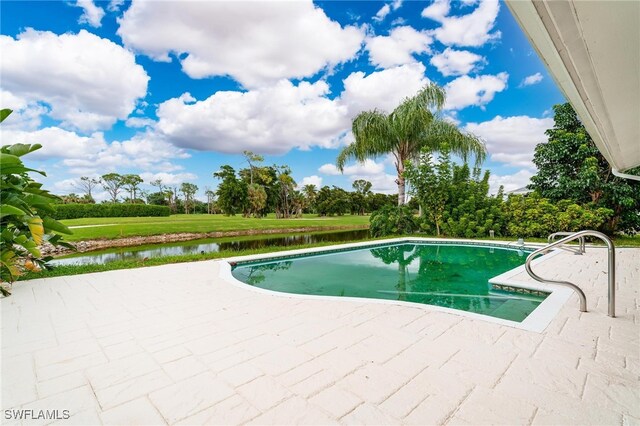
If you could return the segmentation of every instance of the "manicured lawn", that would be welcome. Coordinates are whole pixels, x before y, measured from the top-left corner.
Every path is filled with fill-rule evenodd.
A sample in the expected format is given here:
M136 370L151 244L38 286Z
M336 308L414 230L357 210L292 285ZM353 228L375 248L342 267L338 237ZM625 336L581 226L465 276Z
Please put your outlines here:
M249 230L284 229L290 229L312 227L339 227L352 228L368 226L370 216L352 216L320 217L314 214L307 214L298 219L278 219L272 214L264 218L245 218L240 215L234 216L212 215L174 215L167 217L94 218L73 219L61 221L68 226L107 225L71 229L74 234L64 238L68 241L75 241L105 238L109 239L133 236L157 235L171 233L200 233Z

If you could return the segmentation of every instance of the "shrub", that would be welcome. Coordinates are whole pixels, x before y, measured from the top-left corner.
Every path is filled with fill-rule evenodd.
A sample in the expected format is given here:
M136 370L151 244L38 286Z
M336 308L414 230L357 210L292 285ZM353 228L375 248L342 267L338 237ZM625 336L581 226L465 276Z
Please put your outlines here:
M65 219L86 218L109 217L132 217L155 216L170 216L170 208L166 206L139 204L130 204L104 203L102 204L59 204L55 206L54 218L60 220Z
M397 235L410 234L416 232L419 228L418 220L414 217L411 209L405 206L387 206L372 213L370 219L370 232L373 237L380 237L388 235Z
M11 293L8 285L16 281L25 271L36 271L48 267L47 262L49 258L43 257L38 246L46 240L55 245L71 246L63 242L60 234L72 234L69 229L52 218L53 204L57 199L29 176L29 172L44 173L25 167L21 157L41 148L41 145L14 144L3 146L0 150L0 227L0 294L7 296ZM0 123L10 114L12 110L4 109L0 111Z
M526 196L518 195L510 195L508 199L504 204L504 211L508 221L507 230L510 235L521 237L545 237L554 232L563 231L573 232L586 229L602 230L604 224L613 214L612 210L605 208L596 208L589 206L581 206L567 200L554 203L534 192Z

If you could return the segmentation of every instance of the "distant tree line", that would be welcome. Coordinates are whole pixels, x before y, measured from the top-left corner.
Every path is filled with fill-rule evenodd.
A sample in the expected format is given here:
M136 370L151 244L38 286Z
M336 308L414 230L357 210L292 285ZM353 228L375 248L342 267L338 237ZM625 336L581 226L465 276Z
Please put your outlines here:
M274 165L268 166L263 165L263 157L245 150L244 155L248 166L237 171L229 165L225 165L212 175L220 181L216 193L217 201L216 206L226 215L241 214L246 217L262 217L274 212L277 218L299 217L304 213L315 213L321 216L328 216L350 214L364 214L378 209L385 205L395 203L396 195L375 194L371 191L372 183L362 180L356 180L353 184L354 191L348 191L335 186L318 188L314 185L308 184L299 189L291 174L291 169L287 166Z
M304 213L315 213L321 216L352 214L362 215L395 203L396 196L372 192L372 183L361 179L353 182L353 192L335 186L318 188L314 185L308 184L299 189L293 178L289 167L280 165L263 165L264 157L245 150L244 157L247 166L237 171L230 165L224 165L212 175L218 182L217 189L205 188L206 203L197 198L199 188L195 184L187 182L175 186L164 184L160 178L147 183L155 190L148 191L140 187L145 183L139 175L110 173L97 177L82 176L77 182L76 187L82 194L71 193L60 197L60 202L66 204L95 204L94 193L97 188L102 188L109 198L102 203L144 204L168 206L172 213L242 215L246 217L262 217L274 212L277 218L299 217Z

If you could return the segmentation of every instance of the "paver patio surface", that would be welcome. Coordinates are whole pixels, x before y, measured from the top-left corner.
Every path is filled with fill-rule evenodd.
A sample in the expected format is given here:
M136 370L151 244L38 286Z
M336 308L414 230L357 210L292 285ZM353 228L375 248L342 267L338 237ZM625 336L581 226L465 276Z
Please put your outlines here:
M606 317L606 250L590 248L583 257L564 253L538 265L539 274L578 282L587 293L589 313L579 313L577 296L572 296L542 334L423 308L375 303L292 298L262 294L221 281L217 262L211 261L29 281L17 284L11 297L0 300L2 327L2 406L4 424L22 423L5 417L5 409L69 410L71 417L60 424L616 424L640 424L640 249L617 249L617 318ZM53 422L27 420L24 424Z

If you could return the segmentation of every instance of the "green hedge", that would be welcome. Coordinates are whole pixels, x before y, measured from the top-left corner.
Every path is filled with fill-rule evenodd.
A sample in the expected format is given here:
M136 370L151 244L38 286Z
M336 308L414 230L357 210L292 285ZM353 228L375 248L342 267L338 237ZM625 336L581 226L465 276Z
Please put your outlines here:
M55 206L55 211L54 218L58 220L66 219L85 218L110 217L132 217L155 216L170 216L170 210L168 206L137 204L104 203L102 204L59 204Z

